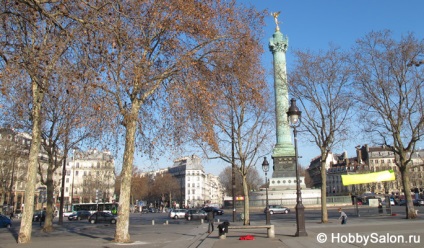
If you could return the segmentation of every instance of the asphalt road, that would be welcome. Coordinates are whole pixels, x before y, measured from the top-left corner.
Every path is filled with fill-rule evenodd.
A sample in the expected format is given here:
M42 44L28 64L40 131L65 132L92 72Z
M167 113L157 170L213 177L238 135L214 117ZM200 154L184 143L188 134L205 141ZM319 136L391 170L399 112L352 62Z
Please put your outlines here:
M4 228L0 229L0 248L17 247L29 247L33 248L44 247L58 247L62 248L73 247L112 247L119 244L114 244L113 241L115 230L115 225L107 224L90 224L87 220L75 221L70 221L64 218L63 226L57 225L58 218L55 218L54 223L55 230L51 233L46 233L42 232L38 222L34 222L31 243L27 244L17 244L16 241L20 226L20 220L13 220L13 225L11 229ZM130 234L132 240L142 240L142 243L132 244L147 247L173 247L177 243L182 244L181 247L190 247L190 242L196 242L192 238L204 234L207 230L207 225L198 220L188 221L184 219L170 219L167 213L150 213L146 214L134 213L130 213ZM359 208L360 217L356 216L356 210L351 206L342 207L351 220L360 219L367 216L374 216L378 215L378 209L365 206ZM293 226L295 223L295 210L294 209L288 214L275 214L271 216L271 223L279 226ZM321 218L320 209L307 207L305 213L306 225L319 223ZM265 220L265 216L261 209L251 210L250 217L252 222L260 223ZM232 221L232 211L227 209L225 215L215 217L219 222L228 221ZM336 206L328 209L329 217L332 221L336 222L339 215ZM391 211L398 214L400 218L405 214L405 207L394 206ZM424 207L415 207L419 212L424 214Z

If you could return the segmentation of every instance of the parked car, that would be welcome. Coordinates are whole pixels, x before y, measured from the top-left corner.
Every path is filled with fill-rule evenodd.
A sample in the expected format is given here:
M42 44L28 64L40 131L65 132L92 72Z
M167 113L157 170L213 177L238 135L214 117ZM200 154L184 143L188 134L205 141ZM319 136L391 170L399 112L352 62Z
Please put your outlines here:
M185 219L189 220L193 220L198 219L196 220L203 219L207 219L207 214L204 210L198 209L189 209L185 214Z
M422 199L414 199L413 201L413 205L416 206L424 206L424 200Z
M422 199L417 199L419 200L413 199L413 205L416 206L424 206L424 200ZM406 200L404 199L400 201L398 205L401 206L405 206L406 204Z
M73 220L78 220L87 219L89 218L91 214L90 212L85 210L80 210L82 211L77 211L77 212L68 216L68 220L72 221Z
M204 210L206 212L212 212L210 211L214 212L215 215L222 215L224 214L224 210L220 209L216 207L205 207L201 209Z
M149 208L149 213L156 213L159 211L155 208Z
M115 224L117 220L117 217L107 212L98 211L98 212L93 213L88 219L88 221L92 224L104 222L102 223L108 223Z
M286 207L279 205L269 205L269 212L271 215L274 214L288 214L290 211L290 209ZM265 214L267 210L267 209L265 207L264 212Z
M149 213L149 211L148 207L144 206L143 205L141 212L142 213Z
M0 215L0 227L3 227L10 228L12 224L12 222L8 217L4 215Z
M185 214L187 210L183 209L172 209L169 213L169 217L174 219L185 218Z
M68 212L63 212L63 217L69 217L71 215L77 213L74 211L66 211Z
M46 215L46 211L44 210L40 210L35 212L34 211L33 217L33 221L38 222L40 221L40 217L42 222L46 221L45 220ZM54 218L54 212L52 215L52 218Z

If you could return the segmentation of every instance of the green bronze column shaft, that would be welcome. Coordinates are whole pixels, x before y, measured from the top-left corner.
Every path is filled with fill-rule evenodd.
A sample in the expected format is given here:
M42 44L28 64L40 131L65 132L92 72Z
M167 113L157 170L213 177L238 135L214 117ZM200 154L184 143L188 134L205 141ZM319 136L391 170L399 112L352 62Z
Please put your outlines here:
M288 38L283 36L283 35L279 30L278 23L276 20L277 27L275 32L269 43L269 48L273 55L274 77L275 106L276 122L276 144L273 151L272 157L278 157L295 156L295 150L291 140L291 135L286 113L288 111L289 103L287 76L286 67L286 53L288 46Z

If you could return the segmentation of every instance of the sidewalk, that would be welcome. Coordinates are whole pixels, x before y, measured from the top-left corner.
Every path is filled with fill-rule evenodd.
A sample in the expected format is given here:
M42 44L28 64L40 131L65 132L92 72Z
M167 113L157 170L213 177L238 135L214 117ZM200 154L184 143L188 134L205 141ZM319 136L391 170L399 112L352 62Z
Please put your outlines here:
M327 247L331 248L336 247L408 247L423 247L424 241L423 229L424 225L424 220L420 219L416 220L407 220L402 217L396 216L368 216L366 217L359 217L349 218L347 225L341 225L337 219L325 224L314 222L306 222L307 237L294 237L296 230L296 226L294 222L286 223L271 223L275 225L275 238L267 238L266 230L257 229L249 230L230 230L226 239L219 239L217 231L207 237L199 247L202 248L220 248L224 247L245 248L276 248L301 247L314 248ZM247 234L255 236L255 240L239 240L239 237ZM264 223L251 223L253 225Z

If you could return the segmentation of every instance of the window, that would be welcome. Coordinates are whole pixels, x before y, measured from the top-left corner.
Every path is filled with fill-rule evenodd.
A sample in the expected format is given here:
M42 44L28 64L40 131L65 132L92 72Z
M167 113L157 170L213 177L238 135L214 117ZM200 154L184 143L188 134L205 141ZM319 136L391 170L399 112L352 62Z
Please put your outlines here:
M79 163L77 161L76 166L76 168L79 168Z
M66 178L66 183L69 183L69 178Z
M79 172L80 171L75 171L75 176L78 176Z
M100 162L97 162L97 168L100 168Z
M65 192L68 192L68 187L66 187L65 190Z

